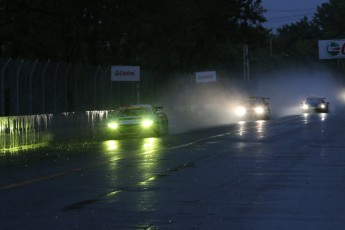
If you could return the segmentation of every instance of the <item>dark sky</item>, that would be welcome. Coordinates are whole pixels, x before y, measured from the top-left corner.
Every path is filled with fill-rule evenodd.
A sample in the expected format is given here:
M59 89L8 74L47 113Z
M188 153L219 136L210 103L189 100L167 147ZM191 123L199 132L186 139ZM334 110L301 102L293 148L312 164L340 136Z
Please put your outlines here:
M263 0L262 3L263 7L268 11L264 15L268 21L263 25L268 28L273 28L273 31L279 27L286 24L290 24L294 22L298 21L306 15L310 20L316 11L317 6L322 4L328 2L328 0Z

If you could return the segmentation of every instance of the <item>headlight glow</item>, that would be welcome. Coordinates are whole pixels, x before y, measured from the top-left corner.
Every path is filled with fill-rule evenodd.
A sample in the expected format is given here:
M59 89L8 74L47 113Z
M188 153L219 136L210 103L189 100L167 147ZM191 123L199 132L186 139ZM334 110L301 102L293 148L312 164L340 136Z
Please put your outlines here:
M325 109L326 105L325 107L325 104L321 104L320 107L323 109Z
M111 129L117 129L118 128L118 124L115 122L110 122L109 124L108 122L108 127Z
M152 126L153 125L153 121L148 119L144 119L146 120L143 120L141 124L142 124L143 127L147 128Z
M243 107L237 107L235 112L237 112L235 113L239 116L244 116L246 113L246 109Z
M255 108L255 113L259 114L263 114L264 112L264 108L260 106L259 106Z
M303 104L302 107L302 108L306 110L310 107L306 104Z

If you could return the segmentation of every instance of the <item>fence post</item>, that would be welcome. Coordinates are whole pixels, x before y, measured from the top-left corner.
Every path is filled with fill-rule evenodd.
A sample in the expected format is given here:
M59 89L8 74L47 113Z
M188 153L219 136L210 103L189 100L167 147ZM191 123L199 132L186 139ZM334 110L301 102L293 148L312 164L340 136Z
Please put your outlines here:
M57 113L57 93L56 78L59 67L60 69L60 64L62 63L58 63L54 73L53 79L54 87L54 113Z
M19 94L19 78L22 66L24 62L24 59L23 59L17 71L16 82L16 98L17 96L16 101L16 115L19 115L19 97L20 99Z
M30 97L30 114L33 114L33 103L32 99L33 97L32 82L32 76L37 64L38 60L37 58L30 72L29 79L29 89L30 93L29 91Z
M46 64L42 73L42 112L44 115L45 111L45 77L46 71L50 62L50 60L49 58Z
M96 108L96 106L97 102L96 104L97 98L96 100L97 86L97 82L96 78L100 68L100 65L98 65L94 74L94 80L93 78L94 82L94 90L93 105L94 108L92 109L95 110Z
M140 104L140 84L138 83L136 83L136 90L137 100L137 104Z
M103 81L104 81L102 92L102 106L103 104L102 108L104 111L104 108L108 108L108 106L105 106L105 91L106 85L108 82L106 80L107 75L106 77L106 75L110 67L110 65L108 65L104 73Z
M77 85L78 83L78 75L81 68L82 64L79 64L79 65L74 75L74 99L73 97L74 101L74 105L75 107L74 109L75 111L78 110L79 104L80 104L78 100L78 98L79 100L77 91L78 87Z
M64 82L65 92L65 111L68 112L68 86L67 81L71 66L71 63L69 63L68 66L65 76Z
M1 98L2 106L1 115L5 116L5 88L4 81L5 69L6 69L8 65L11 60L11 58L9 58L8 61L7 61L2 69L1 81L1 85L2 89L1 87L2 91L1 89L2 95L2 100Z
M86 76L84 80L84 88L83 95L84 93L83 97L84 95L83 99L84 98L83 110L89 110L88 106L89 102L90 101L88 97L87 98L88 92L89 81L90 75L89 77L91 70L91 66L89 66L88 69L87 74L85 74Z

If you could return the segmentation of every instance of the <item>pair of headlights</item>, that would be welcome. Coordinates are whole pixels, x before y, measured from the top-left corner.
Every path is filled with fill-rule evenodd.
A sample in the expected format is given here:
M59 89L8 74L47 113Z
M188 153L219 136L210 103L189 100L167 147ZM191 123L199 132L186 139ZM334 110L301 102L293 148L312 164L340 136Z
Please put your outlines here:
M236 110L237 115L242 116L243 116L247 113L247 109L244 107L238 107ZM254 110L255 114L262 115L265 111L265 110L262 106L258 106L254 108Z
M309 105L304 103L302 106L302 107L304 110L308 110L309 109ZM319 107L322 109L325 109L326 107L326 105L325 104L321 104Z
M152 126L153 124L153 120L149 119L145 119L141 121L140 125L144 128L148 128ZM119 126L120 125L116 122L109 122L108 125L109 128L112 129L117 129Z

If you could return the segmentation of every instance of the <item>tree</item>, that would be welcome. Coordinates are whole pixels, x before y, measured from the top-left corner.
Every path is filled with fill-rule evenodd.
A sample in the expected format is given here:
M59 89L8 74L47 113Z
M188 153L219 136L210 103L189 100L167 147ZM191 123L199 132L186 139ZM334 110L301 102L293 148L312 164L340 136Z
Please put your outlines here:
M101 0L97 1L87 0L76 0L72 1L62 0L1 0L0 5L0 40L3 56L53 59L58 61L77 62L86 62L92 64L126 64L139 65L147 69L167 71L191 71L204 68L212 68L218 64L213 60L222 61L218 51L224 46L227 50L229 44L250 43L257 42L260 37L265 36L264 30L260 24L265 21L262 15L264 11L261 5L261 0L186 0L182 1L170 0ZM236 44L233 49L237 49Z
M309 21L306 16L299 21L295 23L290 24L277 29L277 35L275 40L277 41L276 47L279 47L279 52L284 56L288 56L299 61L308 59L313 58L317 58L317 41L320 34L319 29L315 23Z
M342 0L329 0L329 3L324 3L320 6L318 6L317 11L314 18L314 22L320 29L322 33L322 38L329 39L336 39L345 38L345 24L343 23L345 19L345 2Z

